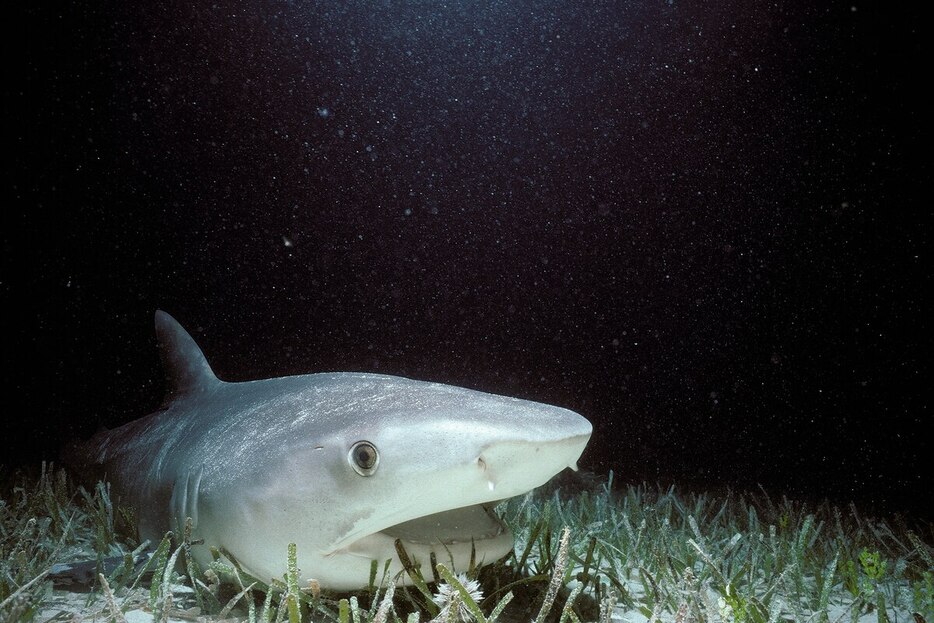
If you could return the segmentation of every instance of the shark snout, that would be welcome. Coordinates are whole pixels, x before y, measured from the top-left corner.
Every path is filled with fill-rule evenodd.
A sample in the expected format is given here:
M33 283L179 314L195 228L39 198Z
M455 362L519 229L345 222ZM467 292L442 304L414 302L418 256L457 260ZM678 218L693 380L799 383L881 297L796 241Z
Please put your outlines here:
M541 485L565 468L577 469L577 461L586 447L591 435L592 427L584 418L580 418L587 426L580 425L574 430L557 437L503 441L490 444L481 451L477 459L477 466L482 472L482 476L486 481L488 490L497 498L503 498L521 494Z

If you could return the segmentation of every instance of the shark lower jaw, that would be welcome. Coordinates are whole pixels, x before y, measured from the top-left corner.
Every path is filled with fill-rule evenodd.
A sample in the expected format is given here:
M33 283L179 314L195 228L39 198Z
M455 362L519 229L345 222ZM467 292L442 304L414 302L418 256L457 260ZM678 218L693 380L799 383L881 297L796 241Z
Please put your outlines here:
M491 504L479 504L428 515L393 525L359 539L332 554L345 554L381 562L397 557L396 541L402 546L410 558L427 563L432 553L439 562L451 564L458 570L466 570L472 558L477 564L492 562L511 551L513 544L513 536L510 530L492 511Z

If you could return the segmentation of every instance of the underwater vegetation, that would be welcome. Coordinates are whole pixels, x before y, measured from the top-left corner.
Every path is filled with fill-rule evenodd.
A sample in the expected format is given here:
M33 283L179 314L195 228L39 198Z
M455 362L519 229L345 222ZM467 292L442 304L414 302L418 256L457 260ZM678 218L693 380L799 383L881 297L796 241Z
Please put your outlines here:
M628 622L900 622L934 621L934 526L896 516L884 520L862 516L854 506L811 505L762 493L710 495L646 485L615 488L612 477L590 490L538 492L502 502L496 510L517 535L514 552L492 565L453 570L442 560L413 561L400 549L407 577L389 577L374 563L369 588L349 595L299 585L294 545L281 554L288 562L288 573L269 584L248 576L224 551L203 568L188 555L190 528L167 534L159 543L138 543L132 513L113 505L106 482L88 490L74 484L65 472L44 465L34 474L2 474L0 506L0 621L206 621L379 623L531 621L535 623Z

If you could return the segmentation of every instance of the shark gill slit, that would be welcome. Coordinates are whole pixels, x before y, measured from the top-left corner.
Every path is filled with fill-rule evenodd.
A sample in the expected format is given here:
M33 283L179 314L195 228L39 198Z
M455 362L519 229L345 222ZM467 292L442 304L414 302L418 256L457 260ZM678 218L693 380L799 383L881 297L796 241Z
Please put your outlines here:
M195 474L194 481L192 484L191 473L189 473L189 485L186 497L190 500L189 504L190 508L189 510L192 521L192 528L197 527L198 523L198 506L201 482L204 470L204 464L202 463Z
M183 524L185 515L187 491L182 486L180 475L176 479L172 488L170 507L174 516L173 520L176 528L180 528Z

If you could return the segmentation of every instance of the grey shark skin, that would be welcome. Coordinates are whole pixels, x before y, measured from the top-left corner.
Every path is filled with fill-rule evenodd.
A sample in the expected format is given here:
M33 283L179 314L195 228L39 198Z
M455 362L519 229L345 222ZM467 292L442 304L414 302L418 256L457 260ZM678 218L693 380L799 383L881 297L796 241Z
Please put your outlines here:
M156 542L191 516L194 538L205 542L192 548L195 558L203 565L211 560L209 547L227 548L249 573L264 581L284 576L288 543L296 543L300 576L335 590L349 590L367 585L373 559L381 565L392 558L391 574L401 571L393 543L398 538L412 557L427 564L430 552L461 571L468 567L472 544L479 562L491 563L514 547L511 532L489 510L493 503L534 489L568 466L573 470L593 431L590 423L577 413L558 407L446 385L377 374L324 373L231 383L219 381L191 337L170 315L157 310L154 322L170 389L163 409L114 430L101 432L76 450L79 462L103 471L123 504L137 508L141 535Z

